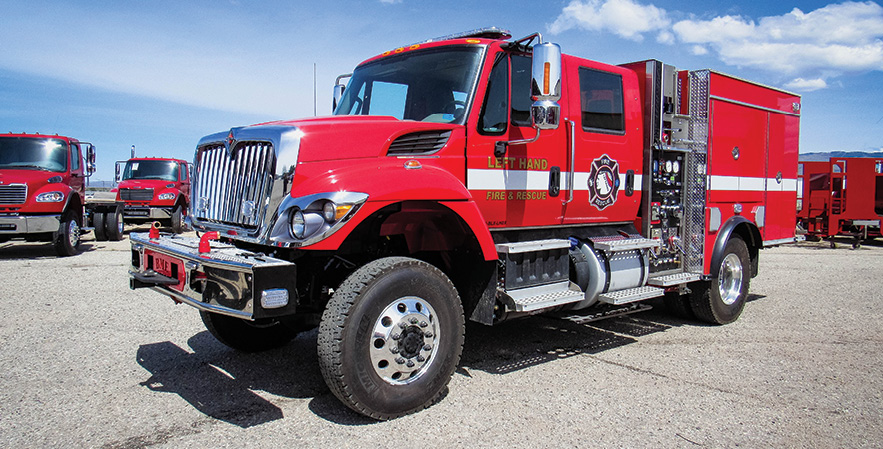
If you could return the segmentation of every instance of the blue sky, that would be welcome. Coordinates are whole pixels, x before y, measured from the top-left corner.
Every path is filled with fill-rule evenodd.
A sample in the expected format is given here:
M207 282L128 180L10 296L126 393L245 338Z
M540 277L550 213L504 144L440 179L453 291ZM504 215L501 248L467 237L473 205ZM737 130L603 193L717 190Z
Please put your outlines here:
M324 2L171 0L103 2L87 1L0 0L0 132L41 132L67 135L94 143L99 151L97 179L112 180L114 161L127 158L133 144L140 156L172 156L190 160L199 137L234 127L269 120L312 116L314 112L314 63L318 115L330 114L331 87L337 75L350 72L357 63L386 50L446 34L488 26L509 29L516 38L538 31L570 54L614 64L654 58L684 69L713 69L802 94L801 152L836 151L882 151L883 133L883 9L877 2L598 0L534 1L329 0Z

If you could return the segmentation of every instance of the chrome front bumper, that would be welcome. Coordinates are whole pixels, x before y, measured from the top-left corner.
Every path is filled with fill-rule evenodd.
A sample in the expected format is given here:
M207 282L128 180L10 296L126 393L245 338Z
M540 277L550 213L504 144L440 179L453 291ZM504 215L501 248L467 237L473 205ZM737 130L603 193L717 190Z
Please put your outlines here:
M142 219L145 220L167 220L171 218L174 208L175 207L158 207L136 206L128 206L124 208L123 217L129 221Z
M296 265L290 262L243 250L228 244L211 241L211 252L199 253L199 238L165 234L156 239L150 239L148 233L134 233L129 236L132 247L132 266L129 272L131 289L148 288L171 297L177 302L185 303L201 310L251 320L276 317L294 314L296 305Z
M60 225L60 215L46 215L42 216L0 216L0 234L30 234L37 233L58 232Z

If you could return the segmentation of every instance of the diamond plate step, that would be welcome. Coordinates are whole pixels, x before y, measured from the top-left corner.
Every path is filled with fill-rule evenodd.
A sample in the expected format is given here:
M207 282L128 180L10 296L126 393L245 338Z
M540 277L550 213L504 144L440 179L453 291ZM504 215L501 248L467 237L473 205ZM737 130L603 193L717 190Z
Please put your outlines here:
M633 302L656 297L663 296L664 292L664 289L648 286L634 288L600 294L599 300L605 303L617 305Z
M648 285L660 287L668 287L682 284L699 280L701 276L695 273L688 273L684 272L682 273L678 273L650 278L647 283Z
M514 310L518 312L528 312L556 306L580 301L585 299L585 293L576 289L571 289L569 280L558 283L506 291L506 293L512 300Z
M593 241L595 249L602 250L608 252L626 251L638 249L653 248L660 246L660 242L658 239L636 238L628 238L626 239L599 241Z

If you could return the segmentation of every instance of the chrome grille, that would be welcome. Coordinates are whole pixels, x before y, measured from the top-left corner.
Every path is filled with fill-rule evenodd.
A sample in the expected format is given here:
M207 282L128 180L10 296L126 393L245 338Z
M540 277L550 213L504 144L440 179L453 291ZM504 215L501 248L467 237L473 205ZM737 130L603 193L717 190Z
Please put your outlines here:
M272 144L264 142L246 142L239 142L229 154L222 144L212 144L199 148L197 152L196 171L192 212L195 219L230 226L252 230L256 229L261 225L266 213L272 188L275 163L275 154Z
M27 197L27 185L21 184L16 184L12 185L4 185L0 186L0 204L25 204Z
M153 189L132 189L124 188L120 190L120 196L121 200L126 201L150 201L153 199L154 191Z

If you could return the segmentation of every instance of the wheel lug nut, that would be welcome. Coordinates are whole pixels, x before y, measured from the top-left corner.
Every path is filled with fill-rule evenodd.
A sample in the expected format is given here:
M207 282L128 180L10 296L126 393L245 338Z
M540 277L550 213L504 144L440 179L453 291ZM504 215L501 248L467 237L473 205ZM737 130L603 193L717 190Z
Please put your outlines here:
M412 360L408 360L406 364L407 367L413 367L415 364Z
M428 344L427 344L423 346L423 350L428 351L430 351L432 349L432 345Z
M426 332L425 331L424 336L428 338L432 338L433 336L432 332Z
M424 362L425 360L425 358L423 356L419 355L416 358L416 360L419 362Z
M424 321L421 321L419 326L424 328L428 326L428 323Z
M397 334L397 333L391 336L393 340L399 340L401 338L401 334Z
M405 363L405 359L401 357L399 357L394 360L399 364L403 364Z
M417 324L418 322L419 321L415 318L411 318L410 321L411 324Z
M399 352L399 348L397 347L392 347L390 351L394 354L398 354Z
M406 327L406 323L404 322L399 322L398 326L403 329Z

